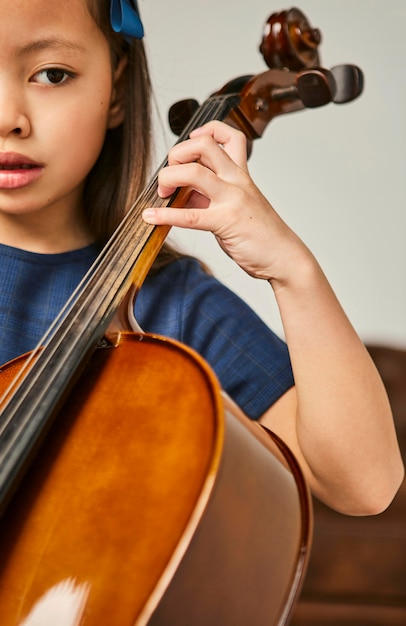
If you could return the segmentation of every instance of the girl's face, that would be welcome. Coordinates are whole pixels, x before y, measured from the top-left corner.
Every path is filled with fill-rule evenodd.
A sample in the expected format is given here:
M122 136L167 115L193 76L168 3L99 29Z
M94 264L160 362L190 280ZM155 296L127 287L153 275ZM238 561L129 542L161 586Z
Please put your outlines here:
M114 102L114 79L108 43L88 12L85 0L0 0L0 218L7 216L7 220L43 217L56 223L73 215L79 221L84 180L97 159L102 146L107 128L117 125L121 122L121 109Z

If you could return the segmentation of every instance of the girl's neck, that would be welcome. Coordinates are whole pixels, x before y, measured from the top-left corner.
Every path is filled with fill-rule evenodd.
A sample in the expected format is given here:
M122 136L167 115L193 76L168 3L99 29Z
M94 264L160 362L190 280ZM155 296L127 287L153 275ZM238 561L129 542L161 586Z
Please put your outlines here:
M47 254L54 254L82 248L90 244L94 241L85 223L83 218L78 218L65 220L61 219L50 221L37 215L9 215L0 213L0 243L32 252Z

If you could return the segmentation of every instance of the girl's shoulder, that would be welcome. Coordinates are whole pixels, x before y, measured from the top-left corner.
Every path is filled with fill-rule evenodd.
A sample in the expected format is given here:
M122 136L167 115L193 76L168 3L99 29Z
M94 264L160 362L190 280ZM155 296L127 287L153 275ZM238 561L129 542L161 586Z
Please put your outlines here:
M149 331L157 332L157 328L166 330L170 329L171 336L181 337L182 331L190 316L194 316L193 311L197 308L201 316L206 308L211 309L218 302L219 294L222 294L221 299L228 293L232 295L224 285L212 274L208 271L200 261L192 257L185 256L175 260L165 266L158 272L148 276L137 297L135 305L136 316L142 327L144 323Z

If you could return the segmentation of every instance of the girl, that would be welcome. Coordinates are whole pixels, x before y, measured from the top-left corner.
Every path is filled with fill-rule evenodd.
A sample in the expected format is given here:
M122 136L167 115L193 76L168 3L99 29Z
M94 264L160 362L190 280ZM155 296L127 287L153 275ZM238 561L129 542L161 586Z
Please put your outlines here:
M221 122L210 123L192 133L189 140L179 144L169 153L169 165L159 174L159 194L164 198L183 185L195 190L185 208L148 208L143 215L146 222L212 231L225 252L252 276L269 282L280 309L287 341L287 347L241 301L202 269L201 265L165 246L138 297L134 311L142 329L171 336L191 345L212 365L223 387L252 419L257 419L279 434L296 454L314 494L339 511L356 515L377 513L388 507L402 479L403 469L388 401L381 381L363 345L345 315L314 256L282 220L254 184L247 170L245 136ZM94 259L100 247L146 182L151 144L149 102L151 89L141 40L142 28L134 0L52 0L0 0L0 267L0 359L3 363L35 346Z

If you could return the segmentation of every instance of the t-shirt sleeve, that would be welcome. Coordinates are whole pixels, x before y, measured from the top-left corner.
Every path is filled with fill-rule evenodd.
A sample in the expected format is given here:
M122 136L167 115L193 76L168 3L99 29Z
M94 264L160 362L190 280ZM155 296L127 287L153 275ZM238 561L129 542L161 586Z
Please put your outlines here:
M256 314L243 300L202 268L198 262L190 259L183 259L172 263L159 273L147 279L138 296L135 305L135 313L137 320L144 331L157 333L179 340L195 350L208 362L217 376L222 387L251 419L257 419L282 395L294 384L293 375L287 346Z

